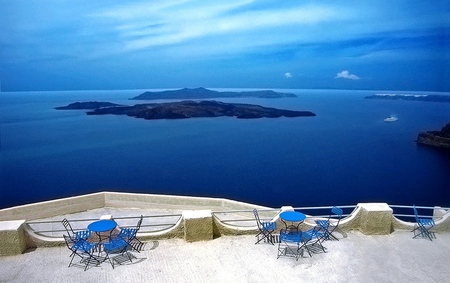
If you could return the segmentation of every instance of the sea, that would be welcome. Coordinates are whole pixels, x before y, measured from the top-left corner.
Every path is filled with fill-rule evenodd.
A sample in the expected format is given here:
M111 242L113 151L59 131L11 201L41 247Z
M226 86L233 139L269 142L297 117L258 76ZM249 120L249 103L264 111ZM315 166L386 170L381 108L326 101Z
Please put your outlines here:
M42 201L104 191L177 195L224 198L272 207L287 205L296 207L309 206L354 205L365 202L383 202L394 205L450 206L450 155L441 151L416 144L417 134L422 131L439 130L450 121L450 103L364 99L369 95L384 93L405 94L440 94L428 92L280 89L274 91L295 93L298 97L273 99L253 98L240 98L214 99L225 102L247 103L284 109L313 111L316 117L241 119L231 117L195 118L176 120L148 120L116 115L87 116L85 110L55 110L56 107L79 101L105 101L129 105L146 102L129 99L151 89L139 90L0 92L0 161L0 208L4 208ZM391 115L399 119L394 122L384 122ZM239 91L251 89L213 89Z

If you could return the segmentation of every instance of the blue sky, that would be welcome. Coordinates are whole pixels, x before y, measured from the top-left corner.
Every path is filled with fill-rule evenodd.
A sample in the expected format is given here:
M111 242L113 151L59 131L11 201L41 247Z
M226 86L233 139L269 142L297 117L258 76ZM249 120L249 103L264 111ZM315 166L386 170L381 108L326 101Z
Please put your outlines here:
M0 77L3 91L106 89L136 89L192 87L229 88L319 88L450 91L450 1L396 0L330 1L288 0L283 1L221 0L212 1L166 0L139 1L113 0L104 1L78 0L0 0Z

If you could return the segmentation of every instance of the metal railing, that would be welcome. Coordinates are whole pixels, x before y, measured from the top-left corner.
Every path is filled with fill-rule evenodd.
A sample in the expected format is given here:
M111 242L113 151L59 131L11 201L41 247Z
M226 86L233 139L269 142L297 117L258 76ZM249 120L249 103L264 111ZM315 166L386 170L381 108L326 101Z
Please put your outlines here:
M178 223L182 216L181 214L165 214L163 215L144 215L142 224L139 232L143 233L148 232L159 232L170 229ZM36 234L49 237L61 237L66 231L61 223L62 219L58 220L34 221L26 221L26 223ZM117 222L119 227L124 228L135 227L141 215L137 216L117 217L112 218ZM71 224L74 231L85 230L89 223L100 219L94 218L85 218L81 219L68 219Z
M213 211L212 214L223 223L231 226L242 227L251 227L256 226L255 219L253 214L253 210L231 210L229 211ZM294 210L300 211L307 215L307 218L324 218L330 216L330 212L333 206L321 206L317 207L293 207ZM279 207L276 209L258 209L258 212L262 221L267 221L272 220L280 211ZM353 210L358 206L356 205L345 205L343 206L337 206L346 212L341 216L345 217L350 215Z
M415 217L413 210L413 206L399 205L389 205L389 207L393 209L393 215L398 218L402 220L409 221L411 218L414 223L415 221L414 219ZM421 206L417 206L415 207L418 209L418 213L423 213L417 216L422 217L433 217L434 211L436 209L442 210L447 212L450 211L450 208L446 207L437 207Z
M212 211L212 215L221 222L228 225L238 227L252 227L256 226L253 209L247 209L245 210ZM145 215L140 232L159 232L170 229L176 225L180 220L182 216L181 214L165 214L163 215ZM61 223L62 218L58 220L36 221L27 221L26 224L37 234L53 237L60 237L65 231ZM307 215L307 218L325 218L330 216L330 212L333 206L320 206L316 207L293 207L295 210L300 211ZM413 206L399 205L389 205L394 211L393 215L402 220L414 222ZM139 216L118 217L114 217L119 227L123 228L136 226ZM82 219L69 219L75 231L85 230L88 224L99 219L86 218ZM266 221L271 220L280 212L279 208L275 209L258 209L261 220ZM342 216L346 217L352 214L357 205L342 205L344 206L337 206L345 211ZM422 217L428 217L433 216L433 211L438 207L415 206L421 212L426 211L430 211L429 215L419 215ZM438 208L448 212L450 208L442 207Z
M230 211L213 211L213 215L223 223L233 226L238 226L251 227L256 225L252 210L232 210ZM294 210L300 211L307 215L307 218L325 218L330 216L330 212L333 206L320 206L316 207L293 207ZM393 215L402 220L414 222L413 206L401 205L389 205L394 211ZM260 214L261 220L266 221L272 220L280 211L280 209L257 209ZM446 207L438 207L416 206L419 211L423 213L428 210L429 213L422 215L418 215L421 217L433 217L433 211L437 208L449 212L450 208ZM341 205L337 206L344 211L342 217L346 217L352 214L352 212L356 209L357 205Z

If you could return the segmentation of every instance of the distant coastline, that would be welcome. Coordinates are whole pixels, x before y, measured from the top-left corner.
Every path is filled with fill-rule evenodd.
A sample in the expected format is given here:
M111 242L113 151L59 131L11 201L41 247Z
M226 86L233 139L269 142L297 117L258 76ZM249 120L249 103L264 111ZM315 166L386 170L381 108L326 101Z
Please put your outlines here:
M167 99L202 99L225 98L242 98L246 97L263 98L273 98L294 97L298 97L294 94L290 93L285 93L277 92L270 90L247 91L237 92L228 91L222 92L211 90L201 87L199 88L186 88L175 90L158 91L154 92L147 91L135 97L131 98L131 100L144 100Z
M393 100L397 100L416 101L437 102L446 102L450 103L450 95L438 95L418 94L373 94L375 95L370 95L365 97L365 99L372 99Z
M55 107L54 109L59 110L80 110L95 109L107 107L111 107L122 106L114 103L106 102L88 101L90 102L78 102L72 103L66 106Z

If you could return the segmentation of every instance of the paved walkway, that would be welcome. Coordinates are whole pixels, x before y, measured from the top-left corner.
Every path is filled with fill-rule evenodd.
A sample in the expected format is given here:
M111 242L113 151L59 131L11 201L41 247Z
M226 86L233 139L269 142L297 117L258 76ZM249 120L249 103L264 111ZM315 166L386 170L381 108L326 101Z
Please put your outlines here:
M211 241L188 243L181 239L161 240L147 243L145 250L140 253L135 253L137 260L132 264L117 266L114 270L107 261L97 267L92 267L85 271L79 266L67 267L70 252L66 247L46 248L38 248L16 256L0 257L0 282L157 282L212 282L216 283L227 282L359 282L448 282L450 275L450 234L437 234L433 242L425 239L412 239L412 233L407 231L397 231L389 235L381 236L368 236L356 231L342 235L339 241L324 241L327 252L314 254L311 258L306 255L297 261L292 258L276 258L277 247L265 243L254 245L254 236L225 236Z

